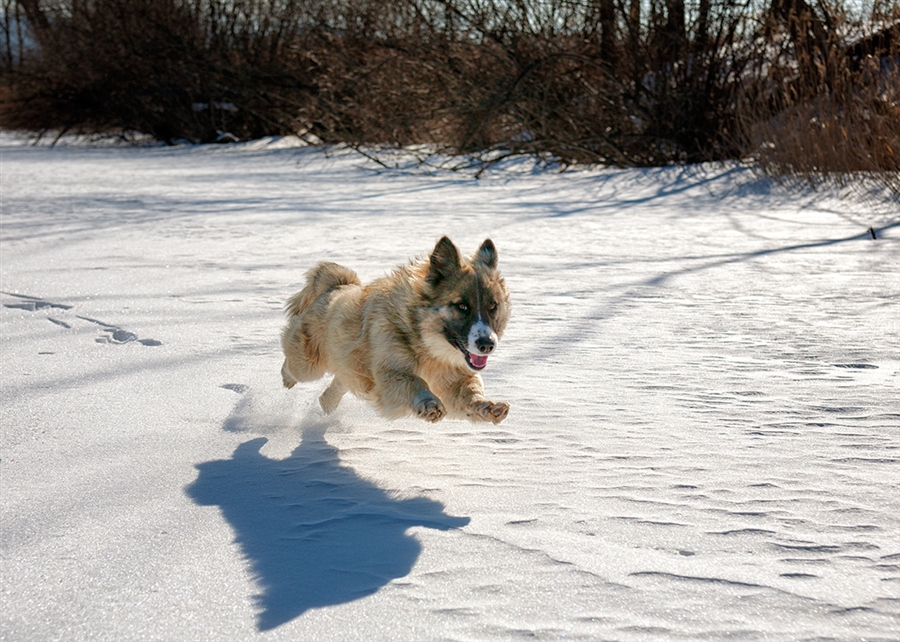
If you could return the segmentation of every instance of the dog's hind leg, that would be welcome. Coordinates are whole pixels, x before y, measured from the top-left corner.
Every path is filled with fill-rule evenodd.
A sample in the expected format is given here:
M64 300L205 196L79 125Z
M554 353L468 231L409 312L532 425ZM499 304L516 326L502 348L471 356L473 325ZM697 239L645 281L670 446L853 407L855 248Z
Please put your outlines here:
M336 408L347 391L347 387L336 375L324 392L320 395L319 400L321 406L325 414L331 414Z
M285 360L282 367L282 374L284 386L291 389L298 381L311 381L321 378L325 373L324 367L317 363L308 360L302 357L298 357L291 352L287 352Z
M285 357L282 368L283 385L287 388L292 388L297 382L310 381L321 378L325 373L325 367L318 356L318 352L311 347L309 338L300 332L300 328L296 327L298 323L295 319L282 334L282 345Z
M283 380L283 384L285 388L291 389L297 382L297 381L290 372L288 365L288 361L289 360L285 359L282 367L281 372Z

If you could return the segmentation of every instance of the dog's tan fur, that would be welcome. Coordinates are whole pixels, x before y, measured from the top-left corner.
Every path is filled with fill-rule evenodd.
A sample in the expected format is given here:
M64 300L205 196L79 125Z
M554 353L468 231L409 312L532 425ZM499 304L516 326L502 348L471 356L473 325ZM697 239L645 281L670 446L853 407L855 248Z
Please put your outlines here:
M307 285L290 299L286 307L288 322L281 339L285 357L282 373L284 385L290 389L296 382L314 380L333 372L334 378L319 400L325 413L334 411L346 391L372 402L380 414L393 419L410 413L432 422L448 417L498 423L506 417L510 406L504 402L492 402L484 396L481 377L468 366L463 352L448 341L446 327L462 314L452 307L465 293L479 288L476 298L490 298L491 326L499 339L509 317L509 293L496 267L496 252L488 239L472 257L460 257L455 247L445 236L430 257L396 269L389 275L364 286L352 270L333 263L321 263L307 273Z

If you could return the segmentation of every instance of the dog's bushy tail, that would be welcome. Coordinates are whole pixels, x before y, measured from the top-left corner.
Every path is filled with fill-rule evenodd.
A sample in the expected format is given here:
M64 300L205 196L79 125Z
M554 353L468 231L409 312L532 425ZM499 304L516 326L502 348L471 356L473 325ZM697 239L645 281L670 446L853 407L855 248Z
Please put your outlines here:
M307 282L304 288L288 300L285 310L288 317L299 315L304 311L317 299L331 290L342 285L361 285L361 281L353 270L331 262L322 262L307 272Z

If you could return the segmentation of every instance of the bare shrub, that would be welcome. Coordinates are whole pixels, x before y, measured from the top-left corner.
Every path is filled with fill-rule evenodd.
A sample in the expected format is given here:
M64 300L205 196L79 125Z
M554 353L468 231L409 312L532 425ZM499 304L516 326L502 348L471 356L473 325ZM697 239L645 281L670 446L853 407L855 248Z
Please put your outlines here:
M547 155L566 163L598 163L629 166L732 159L754 154L766 172L812 176L818 172L897 172L897 80L897 9L881 11L867 24L895 25L886 40L868 46L861 28L845 18L838 5L802 0L760 0L760 4L715 0L545 0L536 3L489 0L5 0L0 43L0 126L18 129L93 132L141 131L165 141L239 140L296 132L326 143L399 146L425 144L444 152L469 154L487 161L511 154Z
M307 85L301 67L284 64L276 31L266 26L251 9L260 3L188 2L177 0L89 0L81 2L62 2L46 8L35 2L19 2L27 19L30 49L7 75L6 94L0 108L0 125L12 129L76 131L86 133L137 130L168 142L182 138L200 141L214 141L224 130L241 139L296 130L296 97Z
M599 162L628 165L730 157L735 153L721 133L735 82L735 27L743 14L705 5L695 24L686 20L684 0L651 0L643 17L638 1L626 7L611 0L551 0L539 3L457 0L347 0L326 3L298 0L63 0L57 3L20 0L11 4L26 20L33 47L8 67L0 124L11 128L93 131L139 130L163 139L216 140L224 131L239 139L298 131L310 132L323 141L399 145L427 142L450 151L505 150L510 153L551 154L567 162Z
M740 113L749 150L764 173L777 178L816 185L829 183L851 187L855 181L876 181L900 196L900 10L896 9L865 24L853 23L837 8L826 9L819 5L817 11L797 0L788 10L770 13L764 42L765 54L756 59L755 74L742 95Z
M828 95L814 97L800 104L791 106L752 127L751 134L760 168L772 177L791 177L815 185L832 182L844 186L864 174L890 185L895 194L900 194L900 87L896 80L891 79L878 84L855 84L839 97Z
M190 82L175 81L192 77L193 43L199 36L192 29L191 17L178 3L155 0L139 0L130 5L112 2L73 5L68 11L48 15L35 6L24 12L31 19L30 30L36 45L15 70L0 115L4 127L32 129L76 129L89 132L122 129L140 130L165 140L172 137L189 111L177 108L192 101L186 90Z

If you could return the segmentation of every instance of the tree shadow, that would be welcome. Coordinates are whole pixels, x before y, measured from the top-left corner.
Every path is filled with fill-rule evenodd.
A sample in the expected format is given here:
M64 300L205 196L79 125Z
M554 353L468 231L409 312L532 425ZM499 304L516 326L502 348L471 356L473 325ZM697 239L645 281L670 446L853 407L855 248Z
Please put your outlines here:
M342 464L337 450L324 440L325 424L305 427L302 441L287 460L271 460L259 451L268 440L260 437L241 444L230 459L198 464L199 476L185 491L199 505L218 505L232 528L262 592L255 598L259 608L258 627L260 631L274 629L313 608L345 603L374 593L394 579L408 575L421 551L421 544L406 531L415 525L444 530L466 526L470 519L446 515L442 503L423 497L399 499L356 474L354 470Z
M562 330L555 334L547 334L541 342L531 346L528 353L504 367L508 373L551 354L556 359L573 350L602 331L602 323L615 317L628 306L640 300L646 290L665 287L668 283L678 277L707 271L768 256L777 255L861 241L868 243L881 237L882 233L900 226L900 221L893 221L877 228L873 227L851 236L799 243L778 247L741 252L684 257L690 260L691 264L650 277L637 282L623 284L620 288L620 293L608 297L599 305L595 306L579 316L570 320ZM642 259L644 263L652 263L658 260L651 257ZM669 262L675 259L662 259Z

